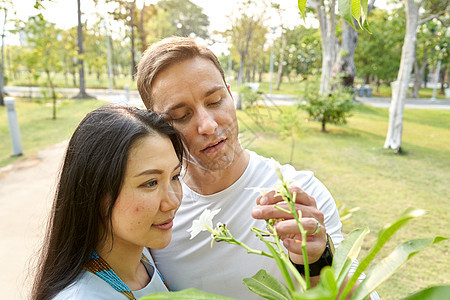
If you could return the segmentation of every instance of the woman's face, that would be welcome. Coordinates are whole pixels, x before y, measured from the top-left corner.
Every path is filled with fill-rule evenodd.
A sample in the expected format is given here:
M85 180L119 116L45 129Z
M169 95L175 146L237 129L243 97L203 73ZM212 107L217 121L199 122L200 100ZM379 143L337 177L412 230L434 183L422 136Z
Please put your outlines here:
M168 137L158 134L144 137L138 140L132 145L128 156L123 185L121 190L112 210L112 222L114 238L114 246L135 246L159 249L166 247L170 243L174 216L181 202L182 194L181 184L179 178L181 166L171 141Z

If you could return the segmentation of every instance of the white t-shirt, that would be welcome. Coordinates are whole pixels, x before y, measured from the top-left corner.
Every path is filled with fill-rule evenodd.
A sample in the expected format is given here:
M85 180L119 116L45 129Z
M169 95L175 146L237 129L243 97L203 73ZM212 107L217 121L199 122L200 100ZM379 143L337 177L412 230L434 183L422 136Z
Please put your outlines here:
M170 289L174 291L193 287L208 292L241 299L259 299L242 282L243 278L253 277L260 269L264 269L284 282L283 278L274 260L270 258L253 254L248 254L244 248L224 242L215 242L211 249L211 234L206 231L199 233L194 239L190 240L190 235L186 230L192 226L192 221L197 219L205 209L222 209L213 219L214 226L219 222L226 224L235 238L247 244L250 248L267 251L267 246L249 229L255 227L266 230L266 224L264 220L257 220L251 217L251 210L255 206L259 192L253 189L246 189L253 187L273 189L279 179L270 160L250 151L250 160L248 166L241 177L228 188L213 195L201 195L193 191L183 183L183 198L182 203L175 217L172 238L169 246L161 250L151 250L154 260ZM336 246L342 241L341 224L337 208L331 195L324 185L309 171L296 171L291 165L282 165L281 170L285 180L295 180L291 184L299 187L315 198L318 208L324 215L326 229Z
M118 299L129 300L126 296L116 290L108 283L98 276L88 271L83 271L79 278L74 283L67 287L55 296L52 300L114 300ZM149 263L142 260L151 279L147 286L139 290L132 292L136 299L138 299L149 294L157 292L166 292L168 291L154 263L150 254L145 247L143 253L149 259Z

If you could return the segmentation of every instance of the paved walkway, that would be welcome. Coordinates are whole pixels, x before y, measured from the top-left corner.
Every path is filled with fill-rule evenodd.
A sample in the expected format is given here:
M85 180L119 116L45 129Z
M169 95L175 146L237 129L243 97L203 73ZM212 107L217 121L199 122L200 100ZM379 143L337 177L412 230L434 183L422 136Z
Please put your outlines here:
M131 91L121 90L95 89L87 89L87 93L94 96L98 99L114 103L126 103L137 107L144 108L143 104L138 92L135 90ZM437 109L450 110L450 99L442 100L441 99L433 101L429 99L420 98L420 99L407 99L404 107L414 109ZM277 105L291 105L296 104L298 100L298 96L273 94L272 96L265 94L262 102L266 105L270 106ZM6 86L4 90L12 96L29 96L31 94L36 96L41 94L41 87L30 87ZM356 97L356 100L375 107L389 107L391 99L389 98L376 98ZM75 88L58 88L57 91L67 97L72 97L76 95L79 90ZM234 97L237 101L237 95L234 91Z
M48 215L50 211L58 171L61 164L66 142L52 146L31 157L0 169L0 281L1 299L17 300L29 299L28 294L31 282L29 272L33 270L33 260L42 240Z

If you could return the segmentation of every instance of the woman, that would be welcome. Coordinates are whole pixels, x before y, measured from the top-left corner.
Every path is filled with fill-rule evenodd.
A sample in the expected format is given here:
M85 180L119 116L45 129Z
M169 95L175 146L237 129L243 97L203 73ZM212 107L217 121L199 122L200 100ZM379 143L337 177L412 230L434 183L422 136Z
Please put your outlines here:
M167 291L146 247L161 249L168 245L171 239L172 220L181 202L181 186L179 180L183 150L182 142L177 132L156 114L131 107L110 105L101 107L88 114L79 125L69 142L54 201L52 214L32 294L33 300L54 299L136 299L153 292Z

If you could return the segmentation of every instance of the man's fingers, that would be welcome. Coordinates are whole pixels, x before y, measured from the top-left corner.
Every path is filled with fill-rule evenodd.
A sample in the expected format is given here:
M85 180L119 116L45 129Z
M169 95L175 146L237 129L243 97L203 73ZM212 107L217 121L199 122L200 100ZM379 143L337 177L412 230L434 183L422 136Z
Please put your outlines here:
M275 219L279 218L292 219L292 215L284 212L280 210L273 205L260 205L252 208L252 217L256 219L271 219L275 218ZM322 217L320 212L315 207L311 207L298 204L297 203L295 208L297 212L300 210L303 218L305 217L310 218L312 217L317 219L321 222L323 221L323 217ZM276 205L284 209L289 210L289 209L286 203L281 203Z
M288 189L293 196L294 192L296 195L296 200L295 198L296 203L308 206L315 206L316 204L314 198L298 187L297 186L293 186ZM272 191L262 196L257 199L257 204L260 205L270 205L275 204L283 200L281 196L276 196L275 198L275 191Z
M289 220L285 220L281 221L276 224L277 233L282 236L284 235L288 235L297 233L300 234L300 231L297 224L295 219L291 219ZM312 218L302 218L301 221L303 228L307 231L307 235L313 235L313 233L319 234L319 231L323 230L323 225L319 223L321 225L318 225L318 221L316 219Z

